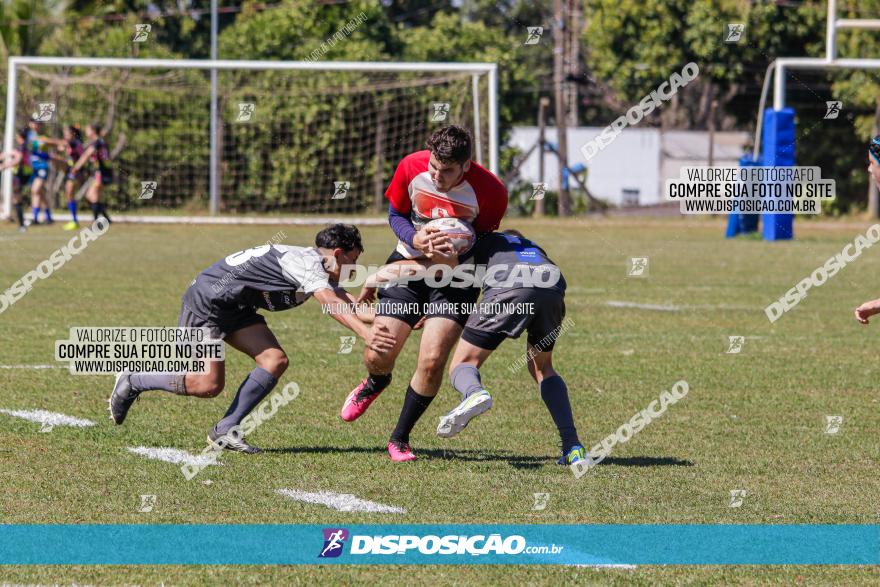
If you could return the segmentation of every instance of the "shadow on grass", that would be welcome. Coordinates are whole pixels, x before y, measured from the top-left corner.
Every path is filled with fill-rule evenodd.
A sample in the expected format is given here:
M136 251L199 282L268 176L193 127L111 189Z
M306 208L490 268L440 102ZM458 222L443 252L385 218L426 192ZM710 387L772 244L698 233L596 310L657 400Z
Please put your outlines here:
M607 457L600 462L599 465L612 465L632 467L672 466L676 466L689 467L694 466L693 462L672 457L634 456L630 457Z
M416 454L421 457L443 460L473 462L506 462L511 466L518 469L537 469L545 465L555 464L559 456L529 456L519 455L505 451L487 451L463 449L417 449ZM270 448L264 449L267 454L301 454L366 453L373 454L385 452L385 447L374 447L354 446L350 447L328 446L302 446L302 447ZM634 467L671 466L693 466L692 462L671 457L634 456L630 457L607 457L598 464Z

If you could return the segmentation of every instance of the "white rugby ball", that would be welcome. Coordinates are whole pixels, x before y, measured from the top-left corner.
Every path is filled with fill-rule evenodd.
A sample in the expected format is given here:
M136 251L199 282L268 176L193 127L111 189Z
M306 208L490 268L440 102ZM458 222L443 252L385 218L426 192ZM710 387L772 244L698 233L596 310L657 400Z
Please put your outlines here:
M469 223L458 218L449 217L430 220L426 226L437 228L448 237L456 253L460 255L466 252L472 247L476 240L476 234L473 228Z

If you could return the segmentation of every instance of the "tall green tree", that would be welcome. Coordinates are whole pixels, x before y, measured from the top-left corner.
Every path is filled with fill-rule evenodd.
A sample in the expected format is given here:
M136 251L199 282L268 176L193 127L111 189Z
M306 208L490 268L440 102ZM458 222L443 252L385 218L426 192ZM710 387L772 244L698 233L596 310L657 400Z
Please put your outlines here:
M706 128L708 121L711 100L718 100L716 127L733 128L754 119L756 88L760 88L767 65L778 56L805 56L821 54L821 37L824 26L820 2L808 2L796 5L738 0L672 0L660 3L646 3L633 0L598 0L587 4L587 26L583 38L588 55L587 62L594 76L608 84L613 94L608 101L620 108L628 108L689 62L696 62L700 69L700 77L680 92L678 98L663 107L660 113L666 123L679 128ZM741 23L746 25L744 37L738 43L725 43L724 35L727 23Z
M61 0L3 0L0 4L0 58L3 62L4 67L8 57L12 55L36 55L43 41L57 28L49 20L61 17L64 4Z

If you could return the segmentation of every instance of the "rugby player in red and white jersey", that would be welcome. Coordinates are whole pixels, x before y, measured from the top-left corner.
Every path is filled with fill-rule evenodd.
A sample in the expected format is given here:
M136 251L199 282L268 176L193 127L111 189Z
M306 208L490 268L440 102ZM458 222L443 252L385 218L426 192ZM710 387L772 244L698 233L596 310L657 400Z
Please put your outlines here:
M409 259L430 258L436 252L448 255L453 251L447 237L435 229L424 226L431 220L444 217L456 217L471 223L478 235L498 229L508 203L508 193L502 182L492 173L472 160L472 143L470 133L460 126L450 125L435 131L425 144L429 149L410 154L402 159L385 194L390 203L389 224L400 241L386 263ZM364 361L369 375L347 397L340 414L343 420L352 421L358 418L390 383L394 363L413 328L425 318L416 371L407 389L399 419L386 448L393 461L408 461L416 458L409 444L409 433L438 392L450 351L457 341L468 318L465 307L476 303L480 288L430 287L421 279L379 290L374 328L388 329L397 342L388 352L365 348Z

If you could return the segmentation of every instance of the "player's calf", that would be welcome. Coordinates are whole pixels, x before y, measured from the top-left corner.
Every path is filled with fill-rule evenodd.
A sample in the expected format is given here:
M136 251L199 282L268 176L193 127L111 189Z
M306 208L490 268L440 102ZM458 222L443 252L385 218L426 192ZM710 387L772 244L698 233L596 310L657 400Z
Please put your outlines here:
M367 346L364 351L363 360L368 372L368 377L360 382L347 396L340 411L340 417L343 421L350 422L358 419L390 384L395 361L411 331L409 324L403 320L388 316L377 316L372 326L374 330L381 329L391 333L395 340L394 346L388 350L382 351Z
M540 352L533 345L529 343L528 352L532 358L529 363L530 372L538 384L541 396L559 432L563 457L560 461L564 465L569 458L578 458L583 449L578 437L566 384L562 377L552 367L552 351Z
M185 395L189 395L201 398L213 398L219 395L223 390L225 386L225 377L222 373L218 374L210 372L206 374L192 373L187 374L184 383Z
M462 396L462 400L456 407L441 418L437 430L437 435L446 438L453 437L462 431L469 423L473 419L489 410L493 403L492 397L483 387L479 367L493 352L494 348L483 348L471 341L483 340L473 335L473 331L466 328L456 349L450 369L450 381L452 385ZM487 346L494 347L494 342L490 342Z

